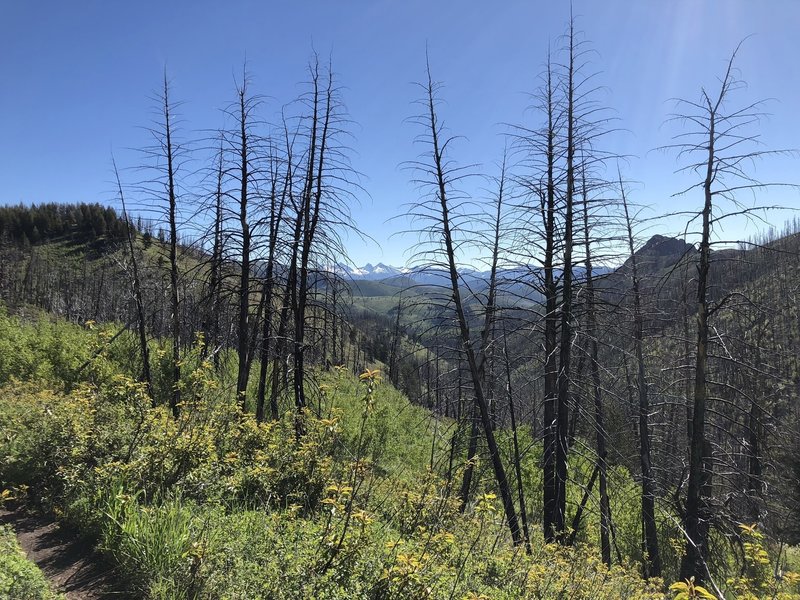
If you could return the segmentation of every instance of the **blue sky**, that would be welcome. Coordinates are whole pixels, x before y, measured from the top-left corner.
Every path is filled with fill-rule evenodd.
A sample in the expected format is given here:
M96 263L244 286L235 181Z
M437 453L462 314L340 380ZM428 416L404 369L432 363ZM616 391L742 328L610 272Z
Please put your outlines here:
M452 132L466 137L455 148L459 163L480 163L490 174L502 152L504 123L522 123L548 48L564 30L570 10L567 2L508 0L502 2L397 0L300 0L293 2L150 2L16 2L4 1L0 21L0 203L60 201L114 203L110 166L112 148L121 167L136 165L139 159L127 149L147 142L141 129L152 117L150 95L157 89L165 64L173 81L173 97L185 103L181 110L185 135L222 125L222 110L233 97L234 78L246 58L254 90L269 97L262 113L271 119L299 90L312 49L331 56L354 127L353 165L365 175L362 206L352 209L361 228L381 242L381 247L351 241L352 261L402 264L411 239L390 234L407 226L402 220L387 221L417 196L401 163L416 157L415 129L407 121L419 92L411 83L423 79L427 43L435 78L444 82L442 116ZM775 98L767 107L772 116L760 127L764 142L774 148L800 147L800 2L793 0L574 0L578 24L597 53L592 65L605 89L600 99L613 109L628 133L615 136L613 151L634 156L625 167L626 175L637 182L633 199L653 206L653 213L696 205L696 198L670 199L685 181L674 175L675 157L650 150L669 142L672 129L663 125L675 97L697 98L702 84L713 89L733 48L748 35L737 63L748 86L739 99ZM757 175L764 180L799 182L798 159L781 159L758 165ZM797 205L798 193L772 192L765 201ZM743 235L738 229L725 233L729 238ZM678 229L672 221L660 227Z

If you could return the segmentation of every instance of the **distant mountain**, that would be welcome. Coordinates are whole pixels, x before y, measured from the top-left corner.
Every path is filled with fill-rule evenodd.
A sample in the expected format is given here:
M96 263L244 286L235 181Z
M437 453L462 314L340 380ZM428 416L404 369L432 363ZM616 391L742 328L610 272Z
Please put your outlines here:
M367 306L380 313L390 310L396 305L383 300L405 290L415 289L420 294L434 286L447 288L450 284L449 272L439 267L421 265L410 268L395 267L380 263L374 265L369 263L361 267L349 267L341 264L336 267L339 274L353 283L351 287L354 296L364 298ZM644 286L664 284L664 276L677 288L684 271L672 273L674 266L683 260L693 261L697 252L695 246L681 239L655 235L636 251L639 274ZM499 268L497 274L502 302L519 307L540 301L543 282L543 272L539 265L515 265ZM631 266L629 258L617 268L596 264L593 269L596 288L614 301L629 291ZM490 271L465 268L460 271L461 279L475 295L484 293L488 285ZM585 276L585 266L576 264L572 273L579 285ZM553 274L559 279L563 273L558 267ZM369 298L376 299L373 307Z
M450 285L449 271L440 267L420 265L411 268L390 266L383 263L372 264L368 263L360 268L338 263L335 268L336 273L352 282L372 281L385 283L392 286L405 288L415 285ZM497 272L498 283L506 286L516 281L529 281L541 275L541 268L536 266L512 266L514 267L499 268ZM459 271L462 280L469 285L480 287L488 283L491 271L481 271L469 268L465 268ZM594 266L595 276L601 276L613 270L602 266ZM577 264L573 270L574 276L579 279L584 276L584 268ZM561 270L556 268L556 276L560 276Z
M368 263L361 267L354 267L341 263L336 264L336 273L354 280L379 280L388 278L403 274L410 270L389 266L379 262L374 265Z
M695 246L681 239L668 237L660 235L653 235L644 246L635 252L638 268L648 272L657 272L667 267L671 267L683 258L693 256L697 251ZM623 264L622 271L629 268L630 258Z
M681 239L657 235L652 236L642 247L635 251L636 262L639 278L643 280L653 279L664 284L663 277L672 277L671 272L678 263L694 260L698 252L695 246ZM632 271L632 261L629 257L620 267L608 273L598 283L599 287L606 289L615 289L619 292L623 292L629 288Z

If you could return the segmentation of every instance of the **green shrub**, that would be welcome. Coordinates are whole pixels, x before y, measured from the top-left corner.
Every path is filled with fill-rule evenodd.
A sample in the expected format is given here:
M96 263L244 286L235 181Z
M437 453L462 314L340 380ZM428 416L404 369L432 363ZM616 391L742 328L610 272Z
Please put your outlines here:
M63 597L51 590L43 574L35 564L27 560L24 553L19 546L12 528L5 525L0 525L0 600L55 600Z
M566 598L608 600L621 598L664 599L661 580L642 581L638 573L640 538L639 489L629 471L615 464L608 472L621 565L608 569L599 558L596 485L574 548L541 545L536 525L541 515L541 445L520 430L520 443L528 449L521 468L533 538L531 555L511 545L488 466L477 461L474 499L462 514L454 492L465 469L463 442L448 419L435 419L391 387L378 385L378 371L368 371L358 380L339 368L319 375L319 403L299 417L294 410L276 422L258 423L241 409L202 354L202 339L184 355L180 385L182 401L177 419L165 404L171 390L169 357L167 352L155 353L156 408L143 385L130 375L138 369L129 356L135 346L125 334L112 343L115 328L82 328L48 320L29 326L0 312L0 470L0 486L28 496L94 539L139 593L150 599L392 599L449 598L459 599ZM595 462L574 454L567 491L571 513L579 503ZM731 580L729 588L749 592L769 580L754 538L747 580ZM506 456L512 444L507 431L497 429L498 442ZM660 525L666 539L674 532L667 520ZM783 587L778 598L793 598Z
M9 315L4 307L0 304L0 386L13 380L43 384L54 389L69 389L81 382L103 382L120 369L120 365L130 363L130 351L123 357L122 348L130 349L130 335L117 337L121 327L113 324L98 326L89 321L83 328L44 314L39 314L30 322Z

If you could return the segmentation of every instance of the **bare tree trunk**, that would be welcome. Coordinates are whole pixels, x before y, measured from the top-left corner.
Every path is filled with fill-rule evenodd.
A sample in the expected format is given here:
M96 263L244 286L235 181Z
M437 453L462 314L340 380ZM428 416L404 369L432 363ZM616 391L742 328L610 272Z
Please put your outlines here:
M138 267L129 218L125 202L124 195L116 163L112 156L112 161L126 228L126 234L133 272L133 292L137 315L137 327L142 358L142 381L147 385L147 392L151 399L152 408L155 408L155 400L152 389L152 378L150 368L149 346L147 342L146 325L141 290L141 281L139 275Z
M503 352L506 374L506 389L512 430L513 454L519 505L525 545L527 554L531 554L530 535L527 514L527 509L522 476L521 457L518 439L516 413L514 403L512 386L511 369L507 346L507 338L504 331L503 342Z
M471 402L468 410L469 428L469 433L467 453L467 459L459 495L460 507L461 513L466 510L472 485L474 475L479 435L479 427L480 421L479 410L475 402Z
M287 280L287 284L279 313L279 320L278 329L276 337L276 347L273 360L271 388L270 395L270 410L273 420L278 420L280 417L278 397L282 378L278 376L282 373L285 380L285 372L283 362L283 356L288 344L287 336L288 324L290 312L290 299L291 292L288 288L291 280ZM286 385L284 382L284 389Z
M208 334L206 342L207 346L212 348L214 365L219 369L219 354L216 348L221 344L220 335L220 323L221 297L223 253L223 192L222 188L224 171L222 146L220 146L218 159L216 187L214 197L214 215L212 252L210 268L209 291L209 305L210 309L207 314L207 328Z
M436 117L434 99L434 87L428 66L427 105L436 185L441 213L439 222L444 243L454 306L460 333L460 339L467 361L472 380L474 395L479 411L496 480L500 493L506 517L514 543L519 545L523 541L517 515L505 470L493 430L479 371L479 365L472 344L469 328L461 298L455 254L450 222L447 185L442 148L439 142L440 127Z
M710 262L710 239L712 200L711 187L714 179L715 107L709 106L710 111L708 156L706 178L703 186L705 199L702 214L702 228L699 263L697 269L697 329L693 405L689 459L689 477L684 525L687 537L687 547L681 566L681 578L686 579L693 576L699 581L704 580L706 573L705 560L710 517L703 494L704 485L710 474L706 472L708 461L705 431L707 400L708 344L708 277Z
M554 272L555 237L556 233L555 208L555 111L554 89L552 79L552 67L548 56L548 64L546 90L546 105L548 122L546 159L547 163L547 178L543 209L545 244L543 264L545 307L544 352L545 350L543 418L543 527L544 539L548 542L554 541L555 537L558 508L557 504L558 490L556 470L556 428L558 396L557 392L558 366L557 362L558 292Z
M598 456L598 460L596 463L589 480L584 490L584 492L573 519L571 527L571 532L567 541L567 545L574 545L577 535L579 531L582 518L593 488L600 470L600 461Z
M170 234L169 245L170 274L171 322L172 346L172 393L170 401L170 407L175 418L179 415L181 398L180 384L181 370L180 343L180 313L178 283L179 278L177 248L178 243L177 222L177 202L174 155L172 139L172 124L171 120L168 83L165 72L163 95L163 108L165 140L164 151L166 155L167 167L168 218Z
M478 363L478 375L485 391L487 385L486 376L486 363L493 343L492 334L494 328L496 308L497 266L498 264L504 189L505 185L505 157L504 157L495 209L495 216L491 265L486 305L484 309L484 322L481 337L481 345ZM479 408L473 403L470 415L471 425L467 461L460 497L462 512L466 506L473 477L478 442L479 428ZM490 419L493 430L495 427L495 414L487 396L487 401L490 411Z
M567 92L566 184L564 228L564 244L561 307L561 322L559 356L559 366L557 383L556 438L555 472L556 476L555 521L553 525L557 537L563 536L565 531L567 466L570 387L570 374L572 335L572 277L573 229L575 185L575 152L576 148L574 102L575 87L574 82L574 24L571 20L569 28L569 48Z
M259 382L257 396L256 417L259 422L263 421L265 409L267 372L268 368L273 315L274 311L273 307L274 277L274 268L279 231L289 187L289 182L285 180L280 201L275 204L278 193L277 186L277 165L273 164L271 198L270 205L269 230L270 234L267 258L267 269L262 292L265 304L265 313L263 319L260 360ZM272 420L278 420L279 416L277 401L270 406ZM287 180L291 173L291 168L287 167ZM277 372L273 370L273 381L277 378ZM287 156L287 163L292 159Z
M675 114L676 121L693 125L697 129L674 136L676 141L671 147L682 157L699 157L684 169L703 174L703 179L687 189L703 188L703 207L696 215L702 224L697 272L697 290L695 366L689 446L689 474L683 523L686 537L686 552L681 563L680 578L694 577L697 582L707 581L718 591L708 568L708 539L713 515L708 501L711 495L714 458L705 429L709 413L716 414L709 409L709 318L723 306L729 295L712 304L710 272L712 227L725 217L748 215L752 212L766 210L765 206L745 207L735 196L746 191L753 193L776 184L760 183L742 167L758 158L783 153L779 151L759 150L748 151L741 146L758 143L758 136L746 131L764 115L759 111L760 102L755 102L738 109L729 109L727 100L731 92L745 86L735 76L734 63L738 48L731 55L718 95L713 98L702 88L700 101L678 101L688 114ZM715 196L721 201L727 200L733 207L733 212L726 214L713 204Z
M327 88L321 93L319 86L319 71L318 63L311 70L313 91L310 139L302 203L302 236L295 308L294 367L294 387L295 405L298 413L302 414L307 404L304 385L305 367L305 322L309 291L308 281L310 260L320 216L320 206L323 190L323 176L326 163L330 123L332 115L333 87L333 74L328 72Z
M637 364L638 415L639 429L640 463L642 475L642 485L641 508L644 541L643 566L643 577L661 577L661 564L655 515L655 482L652 471L650 445L648 386L646 379L643 351L643 317L636 255L634 249L633 230L624 185L620 174L620 189L625 214L629 256L632 273L632 284L634 304L634 346Z
M590 240L589 206L588 193L586 186L585 174L582 170L583 222L586 277L586 330L590 351L590 363L592 386L592 393L594 401L594 423L596 435L596 445L599 482L601 556L605 565L611 566L610 519L610 508L607 487L607 466L606 433L604 423L604 412L601 388L594 285L593 278L592 252Z
M247 96L247 83L245 79L237 89L238 103L239 146L238 151L239 164L240 190L238 205L238 216L241 234L241 259L238 297L239 313L238 311L237 343L238 366L236 395L240 406L244 411L249 375L249 338L250 286L251 234L248 216L250 168L250 140L249 125L250 109Z

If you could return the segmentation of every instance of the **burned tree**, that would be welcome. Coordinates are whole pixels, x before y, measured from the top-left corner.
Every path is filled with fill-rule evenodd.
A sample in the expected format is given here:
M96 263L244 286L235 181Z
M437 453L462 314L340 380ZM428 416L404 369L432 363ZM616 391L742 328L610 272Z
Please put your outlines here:
M697 582L710 579L709 558L709 535L714 519L711 502L711 486L715 462L722 458L714 455L712 440L708 437L709 415L715 398L710 393L712 381L709 359L712 327L711 320L730 300L730 295L717 293L711 279L712 246L715 242L715 227L728 217L752 217L767 207L747 205L739 199L741 194L756 191L776 184L758 182L746 169L756 159L775 154L779 151L753 149L759 138L751 129L763 115L761 102L750 103L739 108L730 108L731 97L745 85L737 76L734 66L738 48L729 59L717 93L710 93L703 87L698 101L676 100L680 112L671 119L690 128L676 136L675 143L665 147L676 151L679 158L688 162L680 171L696 174L701 178L678 194L686 194L695 190L702 190L701 210L689 212L691 224L700 221L697 233L699 249L696 267L696 293L694 369L689 430L688 483L682 518L687 547L681 565L681 578L694 577Z
M515 544L523 543L523 536L509 482L494 432L481 374L483 348L475 350L463 299L456 253L458 224L463 215L458 215L458 211L463 208L464 198L456 189L456 184L466 176L465 171L454 166L447 155L447 151L454 138L445 136L443 126L437 115L437 93L438 85L433 82L429 62L427 68L427 81L420 85L425 96L419 103L424 111L414 120L424 132L417 140L428 148L423 157L410 164L419 175L415 182L427 193L413 208L415 219L425 219L425 231L434 241L434 247L426 254L426 258L434 260L445 269L450 307L455 314L460 349L467 363L474 403L479 415L497 485L512 538Z
M128 214L123 190L116 162L112 156L112 162L126 229L127 244L131 262L133 295L136 309L137 329L142 360L142 381L147 385L147 391L151 396L154 407L155 399L153 398L152 379L150 368L150 358L147 337L146 324L138 262L134 245L134 238L135 234L131 229L130 219Z

